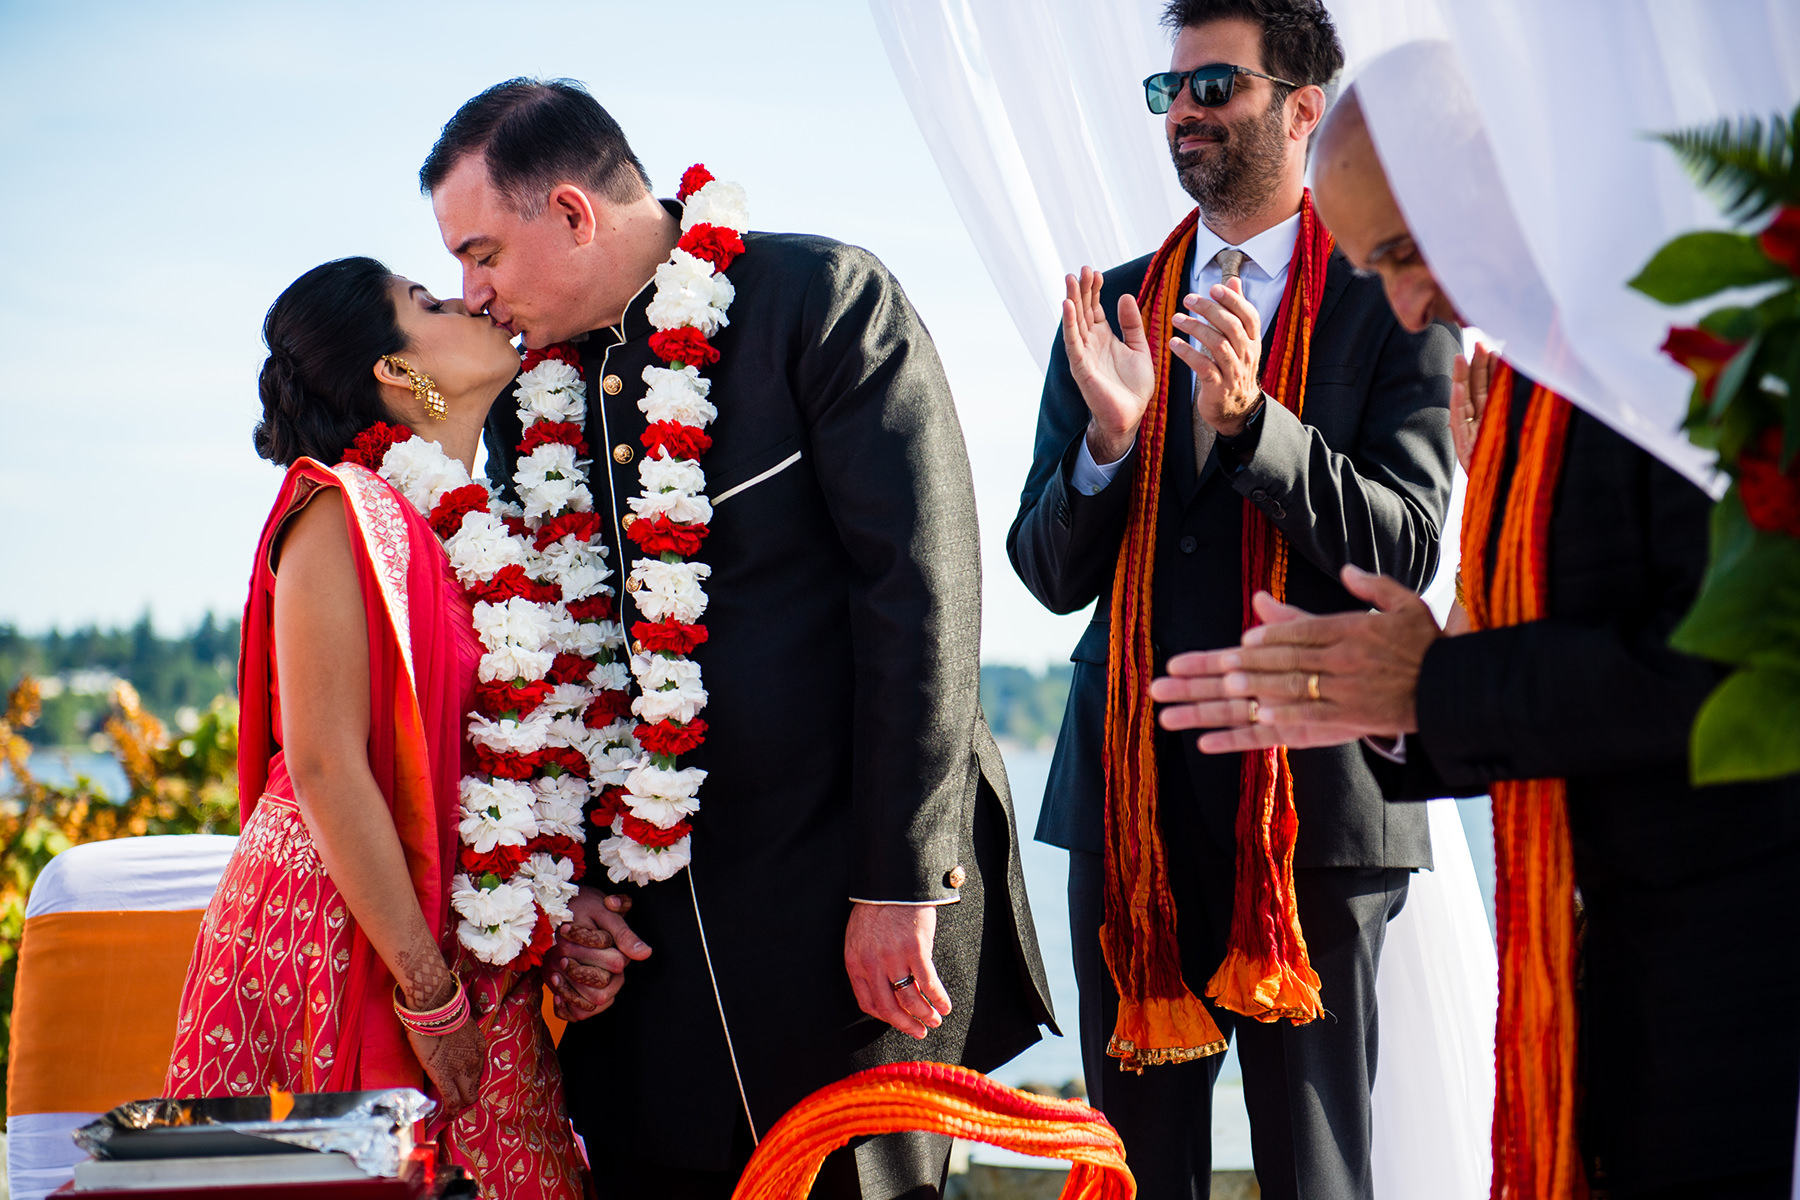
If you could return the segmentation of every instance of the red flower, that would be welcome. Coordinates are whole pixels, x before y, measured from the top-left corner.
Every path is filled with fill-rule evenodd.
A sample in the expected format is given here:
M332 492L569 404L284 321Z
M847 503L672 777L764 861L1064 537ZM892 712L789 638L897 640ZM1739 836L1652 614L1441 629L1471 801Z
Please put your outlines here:
M477 582L466 589L472 599L497 604L514 597L522 597L537 603L552 603L559 597L558 589L553 585L535 582L528 577L522 566L510 564L500 568L490 580Z
M533 838L523 849L526 854L547 854L570 861L573 865L572 881L579 882L585 873L585 856L582 844L567 836L557 835Z
M1785 206L1778 210L1774 220L1759 234L1759 243L1764 254L1773 261L1783 266L1791 273L1800 275L1800 208Z
M688 197L716 178L701 164L694 164L683 173L677 192L677 200L685 203Z
M691 751L701 745L708 727L704 720L697 718L685 725L666 720L655 724L639 724L634 732L643 748L653 754L675 757Z
M406 441L415 436L409 428L385 422L377 422L358 434L340 461L357 463L378 474L387 451L394 445Z
M538 349L529 349L525 351L520 372L528 372L547 360L554 359L564 362L575 370L579 375L582 371L580 357L575 347L566 342Z
M578 455L586 455L587 447L581 427L572 422L559 422L539 420L526 430L518 448L520 455L527 455L540 446L547 444L560 444L572 446Z
M624 836L642 845L652 848L669 848L689 834L691 828L688 821L682 820L667 829L663 829L626 811L623 815L622 831Z
M580 751L568 746L544 748L536 753L540 768L559 767L563 773L582 779L590 778L591 771L590 766L586 758Z
M1763 430L1755 442L1741 452L1737 463L1739 494L1750 522L1755 529L1800 538L1800 455L1783 471L1780 464L1782 433L1781 428L1772 426Z
M618 786L609 786L602 789L597 799L596 806L588 811L587 817L596 829L609 829L615 818L625 810L625 788Z
M606 621L614 615L614 598L609 594L601 593L584 599L569 602L567 608L571 616L578 621Z
M601 729L630 712L631 698L628 691L621 689L609 689L598 693L584 712L584 723L588 728Z
M459 853L459 866L474 879L480 879L484 874L492 873L502 880L509 880L519 869L527 858L528 847L498 844L488 852L479 852L466 845L461 846Z
M499 681L478 683L476 690L476 706L483 716L497 720L510 711L516 714L516 719L522 719L530 715L552 691L553 685L544 680L525 683Z
M515 752L497 752L477 742L474 747L479 771L495 778L518 780L530 779L538 773L537 755L533 754L523 754Z
M478 484L471 483L454 489L446 493L432 510L429 520L434 530L440 538L447 540L460 530L464 517L471 512L486 510L489 497L485 488Z
M1696 328L1672 327L1661 349L1670 357L1693 373L1701 387L1703 396L1710 400L1713 395L1718 375L1743 344L1726 341L1703 329Z
M709 530L705 524L679 524L672 521L664 513L652 518L639 518L626 528L626 535L648 554L658 555L671 552L689 558L698 551Z
M650 651L684 655L691 653L694 647L707 641L709 634L707 629L700 625L669 620L664 622L635 622L632 628L632 637Z
M547 914L539 907L537 919L530 941L511 962L507 964L507 968L516 972L522 972L540 964L544 955L554 943L555 935Z
M654 354L672 364L703 366L718 362L720 356L718 351L711 346L704 334L694 327L684 326L676 329L659 331L651 335L648 345Z
M678 242L678 248L712 263L717 271L725 271L736 257L746 251L741 237L734 229L701 222L684 233Z
M649 455L654 456L659 449L665 449L669 456L678 459L699 459L711 446L712 438L700 427L671 422L655 422L648 426L640 439Z
M594 662L582 656L567 652L558 652L546 677L554 684L577 683L586 681L593 670Z
M592 512L571 512L549 519L540 526L535 538L535 547L540 551L570 534L575 535L578 542L585 544L597 536L599 529L599 516Z
M514 537L530 537L529 531L522 517L510 515L502 517L502 523Z

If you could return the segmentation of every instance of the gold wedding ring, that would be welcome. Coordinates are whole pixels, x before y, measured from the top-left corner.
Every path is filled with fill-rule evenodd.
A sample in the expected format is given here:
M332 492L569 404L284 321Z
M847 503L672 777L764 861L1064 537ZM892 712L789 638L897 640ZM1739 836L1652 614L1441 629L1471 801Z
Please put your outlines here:
M891 981L891 986L894 991L897 992L909 986L913 986L915 982L914 975L909 974L897 981Z
M1307 682L1307 696L1310 701L1317 702L1322 699L1320 687L1320 675L1316 673L1311 673Z
M1259 717L1259 702L1253 698L1248 701L1248 723L1254 725L1258 723Z

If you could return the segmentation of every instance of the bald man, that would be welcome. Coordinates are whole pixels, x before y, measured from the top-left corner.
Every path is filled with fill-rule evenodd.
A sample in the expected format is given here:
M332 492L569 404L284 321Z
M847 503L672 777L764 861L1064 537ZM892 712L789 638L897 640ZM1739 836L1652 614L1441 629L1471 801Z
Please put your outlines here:
M1478 795L1520 780L1564 780L1568 835L1585 928L1579 993L1579 1168L1610 1197L1788 1197L1800 1078L1800 934L1800 778L1699 788L1689 784L1688 735L1699 706L1726 671L1669 648L1668 635L1693 603L1706 565L1711 499L1692 483L1579 409L1568 408L1549 513L1542 609L1534 620L1496 621L1489 596L1472 597L1471 610L1489 610L1475 633L1446 637L1420 599L1396 581L1346 568L1343 584L1377 611L1318 617L1257 598L1264 621L1237 649L1178 656L1151 689L1167 729L1209 729L1198 744L1208 754L1268 745L1319 746L1361 739L1389 800ZM1355 266L1377 273L1402 326L1462 318L1416 242L1392 190L1353 89L1321 130L1315 191L1318 210ZM1564 401L1515 372L1511 390L1485 409L1508 427L1489 432L1500 469L1492 497L1472 494L1464 528L1492 530L1484 546L1465 545L1463 583L1502 573L1504 515L1531 502L1511 484L1534 453L1521 446L1521 429ZM1479 422L1485 371L1461 365L1453 420ZM1518 1144L1495 1165L1513 1179L1542 1178L1548 1147ZM1475 550L1486 556L1478 575L1469 569ZM1499 828L1503 862L1511 834Z

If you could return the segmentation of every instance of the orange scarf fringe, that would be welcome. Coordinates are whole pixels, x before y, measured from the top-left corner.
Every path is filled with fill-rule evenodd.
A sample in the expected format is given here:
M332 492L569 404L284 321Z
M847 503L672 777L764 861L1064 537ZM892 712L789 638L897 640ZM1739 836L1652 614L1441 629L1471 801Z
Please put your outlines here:
M1149 265L1138 297L1156 360L1157 389L1138 431L1139 466L1111 596L1105 758L1106 770L1105 915L1100 942L1120 997L1119 1015L1107 1050L1129 1070L1224 1052L1227 1044L1204 1004L1188 989L1182 975L1174 905L1159 824L1155 716L1146 690L1156 668L1151 642L1152 586L1167 418L1172 320L1187 286L1186 265L1198 219L1197 210L1176 227ZM1237 831L1236 893L1227 956L1206 990L1223 1007L1263 1021L1309 1021L1321 1013L1318 976L1310 966L1297 912L1291 867L1298 826L1285 750L1245 754ZM1297 416L1303 411L1310 345L1334 240L1316 217L1307 191L1270 361L1264 365L1262 387ZM1245 500L1243 588L1246 629L1254 620L1249 598L1259 589L1285 598L1288 544L1259 508Z
M826 1156L856 1137L917 1129L987 1144L1034 1156L1060 1158L1072 1164L1061 1195L1066 1200L1130 1200L1137 1193L1119 1136L1097 1110L1075 1101L1052 1099L1009 1089L968 1068L941 1063L911 1062L868 1069L817 1091L784 1115L761 1141L734 1190L732 1200L804 1200Z
M1496 897L1500 987L1496 1037L1497 1089L1493 1129L1493 1200L1580 1200L1588 1193L1575 1133L1576 1055L1574 868L1564 779L1501 781L1491 787L1497 864ZM1531 391L1503 513L1498 500L1515 380L1511 366L1497 362L1471 465L1462 532L1464 599L1473 630L1499 628L1548 617L1549 522L1566 449L1571 405L1540 385ZM1494 520L1502 520L1491 578L1486 561Z

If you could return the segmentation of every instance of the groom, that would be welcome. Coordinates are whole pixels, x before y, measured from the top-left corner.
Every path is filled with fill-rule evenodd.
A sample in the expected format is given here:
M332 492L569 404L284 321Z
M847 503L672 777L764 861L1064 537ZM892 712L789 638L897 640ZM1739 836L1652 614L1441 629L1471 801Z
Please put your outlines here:
M594 994L609 1013L569 1028L560 1046L571 1114L587 1145L602 1196L727 1197L756 1139L807 1093L864 1067L919 1058L992 1069L1035 1042L1052 1013L1020 870L1016 831L1001 760L978 705L979 565L971 477L952 399L930 338L893 278L869 252L815 236L751 233L725 274L735 291L728 323L710 339L720 361L704 369L718 413L702 463L714 512L698 559L710 565L705 643L693 651L707 688L705 745L681 761L706 770L688 870L664 882L630 887L630 931L587 890L580 908L632 951L631 987ZM465 299L532 348L576 342L588 387L589 482L619 581L639 551L622 536L639 483L645 367L663 365L651 348L652 276L681 236L680 204L658 199L618 125L577 82L513 79L474 97L451 118L420 172L446 245L463 265ZM876 1138L828 1159L815 1196L937 1197L945 1175L949 1140L916 1133ZM500 405L486 429L492 479L507 487L521 433L516 413ZM589 884L602 878L591 852L607 831L589 827ZM622 627L645 618L621 586Z

